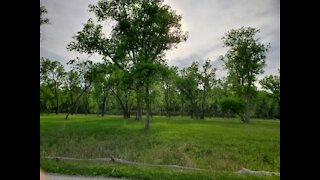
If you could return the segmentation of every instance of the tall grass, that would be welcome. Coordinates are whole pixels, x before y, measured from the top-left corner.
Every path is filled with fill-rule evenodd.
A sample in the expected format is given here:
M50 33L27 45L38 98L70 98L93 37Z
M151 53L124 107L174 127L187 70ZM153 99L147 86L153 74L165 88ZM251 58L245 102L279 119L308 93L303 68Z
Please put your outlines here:
M88 158L100 158L113 156L119 158L131 161L148 163L153 164L171 164L206 169L213 172L220 171L234 172L244 167L250 169L255 170L280 171L280 125L279 121L262 120L254 119L251 124L244 124L240 120L236 119L213 118L202 120L193 120L187 117L173 117L169 118L165 117L154 116L151 121L151 127L149 131L143 131L144 122L131 119L125 120L120 116L113 116L99 117L95 115L72 115L69 120L64 120L64 115L40 115L40 156L61 156L87 159Z

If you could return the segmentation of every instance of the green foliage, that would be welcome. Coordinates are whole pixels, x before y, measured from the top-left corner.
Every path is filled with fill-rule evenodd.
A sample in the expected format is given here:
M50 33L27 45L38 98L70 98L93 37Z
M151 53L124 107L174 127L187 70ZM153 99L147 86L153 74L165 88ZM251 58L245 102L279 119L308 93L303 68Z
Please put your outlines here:
M60 62L56 61L52 61L48 59L42 58L41 57L40 64L40 82L49 84L56 83L57 83L57 86L60 86L64 77L65 74L63 65Z
M63 83L64 78L66 73L65 73L63 65L60 62L56 61L51 61L48 59L41 58L40 63L40 85L45 85L51 92L54 97L55 101L55 112L59 114L59 98L60 100L59 94L60 88ZM47 98L49 96L44 95L43 98ZM47 93L45 91L45 90L41 92ZM47 102L48 99L43 100Z
M74 103L75 99L76 98L79 93L80 95L81 87L81 81L80 77L79 72L78 72L73 69L68 72L67 73L65 79L63 88L67 96L65 98L68 102L70 104Z
M274 98L273 94L263 91L259 91L258 90L257 95L254 100L255 110L254 116L260 118L280 118L280 108L279 104L278 99Z
M256 79L256 75L263 73L263 69L262 69L265 65L265 54L269 47L262 44L254 37L260 30L251 27L245 28L243 27L239 29L234 29L230 31L222 38L224 42L225 46L230 47L226 55L227 60L226 62L226 66L228 70L229 79L233 84L231 85L243 87L239 89L240 93L244 93L250 89L255 85L253 83Z
M80 84L84 86L91 86L92 83L98 78L99 74L103 72L100 68L99 64L95 64L90 60L81 60L78 58L76 59L70 60L67 64L72 66L72 69L77 72L80 76L79 78L81 83Z
M132 66L140 61L160 61L164 51L170 49L182 41L186 40L186 34L182 33L180 22L182 17L178 15L166 5L162 5L161 1L148 0L138 1L122 1L112 0L110 1L100 1L95 5L90 5L90 11L94 12L99 21L104 21L111 20L116 23L110 35L110 38L103 34L101 25L95 25L92 19L89 19L82 31L78 32L73 41L68 45L68 49L91 54L92 53L98 53L104 56L106 61L114 62L120 69L130 69Z
M202 71L198 73L200 73L200 85L203 87L205 87L210 90L215 84L216 79L215 78L216 68L213 68L211 64L211 60L210 59L206 59L202 67Z
M101 73L99 75L94 82L93 85L92 95L95 100L97 106L96 111L100 113L103 116L105 112L107 104L107 101L109 97L110 88L109 81L108 83L109 77L105 75L107 74Z
M83 30L77 33L73 38L75 40L68 44L68 49L77 51L81 53L90 53L88 54L98 53L103 56L104 60L108 63L115 64L119 70L126 71L131 77L135 77L135 80L131 80L129 86L134 86L137 96L137 103L141 98L142 85L145 89L145 101L148 111L150 110L150 102L149 92L158 78L157 75L162 67L158 65L164 63L164 52L174 47L179 43L186 40L187 35L181 29L181 16L176 14L175 11L171 10L170 6L164 5L162 1L147 0L131 1L123 1L113 0L107 1L101 0L95 5L89 5L90 12L95 14L99 22L106 21L113 21L115 24L111 32L110 36L106 35L102 32L102 26L96 23L91 19L85 24ZM123 102L118 94L117 97L122 107L124 107Z
M105 47L109 44L107 44L108 40L103 37L102 29L102 25L95 25L93 20L89 19L86 24L84 24L83 30L77 33L78 34L72 38L76 41L74 41L68 44L67 49L77 51L81 53L86 53L90 54L94 53L98 53L102 55L105 53L108 53L108 47ZM102 49L106 48L105 49L105 50Z
M204 80L204 70L200 71L198 65L195 61L191 66L179 71L177 67L171 67L154 62L139 63L130 71L121 70L114 64L88 62L78 59L72 60L68 63L73 67L69 72L60 74L57 72L63 72L63 68L59 62L55 62L47 59L43 59L41 67L40 100L40 108L41 112L53 112L57 106L56 102L58 99L59 105L59 112L66 112L83 113L118 114L127 113L126 116L135 115L137 106L137 94L132 92L136 91L137 80L153 73L153 78L149 80L153 83L149 92L150 103L153 115L165 115L169 116L184 115L189 115L197 118L200 117L203 109L205 117L220 117L233 116L238 115L234 109L227 108L223 101L235 95L225 79L214 79L214 68L210 69L212 75L209 81ZM262 94L262 91L257 91L253 101L253 116L263 118L279 118L280 114L279 104L271 93ZM55 92L55 86L54 81L50 78L63 76L59 79ZM140 96L144 98L147 94L143 91ZM205 92L205 106L203 106L203 100ZM203 86L206 82L206 93ZM145 104L142 104L143 110L145 110ZM76 105L72 109L72 103Z
M181 76L177 77L176 82L177 87L179 92L184 98L188 103L190 113L191 117L198 114L198 107L197 109L198 98L200 91L198 88L199 82L199 80L198 82L200 76L198 72L199 71L198 66L198 62L192 62L191 66L181 70L181 72L180 70Z
M228 71L228 79L239 96L246 98L246 109L244 118L244 122L249 122L252 109L251 101L252 101L254 90L255 88L254 83L256 79L256 75L263 73L263 68L265 65L266 53L269 48L269 45L265 45L259 42L259 39L256 39L255 36L260 30L254 28L248 27L244 27L237 29L233 29L225 34L226 35L222 38L225 46L230 48L225 55L227 60L225 64Z
M204 62L202 69L203 69L202 72L198 72L200 73L200 77L199 84L201 87L202 94L201 95L201 110L202 112L200 117L202 118L200 119L204 119L206 109L207 105L207 96L216 82L215 75L216 69L214 68L212 68L211 61L212 60L208 59Z
M173 47L180 42L186 40L186 34L183 33L181 29L181 16L177 15L168 5L163 5L161 1L148 0L134 1L122 1L113 0L109 1L100 1L95 5L90 5L90 11L94 12L99 21L113 20L116 24L113 29L111 38L113 42L117 42L117 49L135 51L136 58L132 57L134 61L138 59L151 60L156 60L158 56L162 54L162 52Z
M54 96L50 89L49 88L49 87L44 84L41 84L40 87L40 108L41 112L47 112L51 110L55 107Z
M72 66L72 70L78 74L79 74L78 78L80 82L79 86L80 84L81 91L79 95L76 95L75 100L71 100L71 104L68 105L67 110L67 114L65 119L67 119L70 113L78 112L77 111L79 107L78 104L81 100L82 101L81 105L84 105L84 108L85 113L89 113L90 111L89 98L90 100L90 89L95 81L101 81L101 74L105 73L104 68L100 68L104 65L99 63L94 63L90 60L80 60L78 57L77 59L73 59L68 62L67 64ZM80 106L80 108L83 108L83 107Z
M260 80L259 83L261 84L262 88L271 92L273 96L279 103L280 105L280 76L274 75L269 75Z
M244 100L237 98L232 97L229 97L222 99L220 102L221 111L223 112L224 116L231 117L235 115L243 116L242 115L245 110L245 104Z
M177 87L175 83L177 79L178 75L178 67L174 66L171 67L168 67L166 68L167 72L165 73L163 73L162 79L160 83L160 86L162 90L164 95L163 96L164 106L163 109L165 109L165 114L170 117L172 113L173 109L174 109L179 105L177 104L179 95L177 92Z

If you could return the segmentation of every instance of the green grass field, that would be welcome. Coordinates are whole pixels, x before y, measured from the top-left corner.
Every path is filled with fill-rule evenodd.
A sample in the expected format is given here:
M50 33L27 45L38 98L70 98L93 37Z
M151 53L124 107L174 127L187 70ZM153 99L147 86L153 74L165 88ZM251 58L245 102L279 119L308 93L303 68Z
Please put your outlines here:
M216 118L201 120L192 120L188 117L152 117L149 131L143 131L144 121L126 120L119 116L113 116L99 117L95 115L72 115L68 120L64 120L64 115L40 115L40 157L52 156L72 157L82 159L114 157L136 162L163 165L177 165L205 169L207 171L191 170L182 170L166 168L119 164L114 162L104 163L58 161L41 158L40 162L41 168L48 172L85 175L123 177L135 179L281 179L277 176L247 175L233 173L243 168L279 172L280 168L280 121L253 119L252 124L244 124L238 119L230 119Z

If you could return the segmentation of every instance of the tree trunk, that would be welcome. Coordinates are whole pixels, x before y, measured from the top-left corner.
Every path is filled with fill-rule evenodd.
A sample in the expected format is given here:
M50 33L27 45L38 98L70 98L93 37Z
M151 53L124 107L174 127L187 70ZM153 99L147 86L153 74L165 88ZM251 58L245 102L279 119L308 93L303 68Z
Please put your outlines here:
M137 99L137 109L136 116L136 120L140 120L142 116L142 110L141 99L141 95L140 90L138 90L136 91Z
M150 108L147 108L146 115L146 119L145 128L143 129L148 130L149 129L150 117Z
M137 109L136 116L136 120L140 120L142 116L142 110L141 101L140 101L138 102L137 103Z
M79 106L78 102L73 109L75 109L71 112L72 116L73 114L77 114L78 112Z
M55 90L56 104L56 109L55 113L58 114L59 110L59 101L58 97L57 90Z
M247 93L246 91L245 95L246 101L245 109L245 113L243 118L243 122L246 123L250 123L251 121L250 115L251 111L251 98L248 91Z
M171 114L170 113L170 106L171 108L170 99L170 88L168 84L166 84L165 96L166 110L166 117L167 115L170 119Z
M129 120L131 116L130 112L130 108L128 106L127 111L127 117Z
M194 111L192 105L190 109L190 114L192 120L194 117Z
M90 112L89 105L86 105L85 108L85 115L89 114Z
M184 114L184 103L182 103L180 109L180 115L183 116Z
M129 109L127 103L126 106L123 104L123 102L117 93L111 88L112 93L115 95L118 100L123 111L123 116L126 120L129 116L130 118L130 114L127 113L129 113Z
M125 118L128 119L130 118L130 114L129 99L129 95L126 91L125 96Z
M145 128L143 129L147 130L149 129L150 117L151 108L150 110L149 92L149 84L147 81L146 88L146 117Z
M104 98L102 103L101 112L101 116L104 117L105 111L106 98Z
M190 109L190 114L192 119L199 117L198 116L198 109L197 105L194 101L194 100L189 101L191 102Z
M246 123L250 123L251 119L250 120L250 116L247 109L246 111L243 122Z
M130 118L130 115L128 114L128 110L125 106L125 108L123 108L123 118L126 119Z
M59 108L59 104L57 99L56 102L56 109L55 113L58 114Z
M80 98L91 85L91 82L89 85L85 87L81 93L76 99L72 105L70 109L71 109L71 114L72 112L73 114L73 108L74 110L75 106L79 100ZM65 118L65 120L67 120L70 113L70 111L68 112L67 113L67 114ZM77 112L77 109L76 110Z
M104 117L106 105L108 97L108 94L105 94L103 100L101 110L101 116Z
M123 118L125 119L129 119L130 117L130 113L128 109L123 109Z
M204 88L202 96L201 111L200 119L204 119L205 113L205 100L206 96L205 98L206 90L206 86L204 86Z
M124 109L123 110L123 116L125 119L129 119L130 117L130 109L127 103L126 104L126 105Z

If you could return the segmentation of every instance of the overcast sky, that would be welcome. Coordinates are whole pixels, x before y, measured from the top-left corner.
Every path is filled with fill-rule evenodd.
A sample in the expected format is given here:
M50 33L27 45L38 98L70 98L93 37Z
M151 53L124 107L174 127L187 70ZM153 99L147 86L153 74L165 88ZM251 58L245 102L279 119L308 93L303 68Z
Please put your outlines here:
M250 26L260 29L259 37L264 44L270 42L271 47L267 54L265 73L259 76L259 79L266 75L273 74L277 74L280 67L280 0L164 0L164 4L169 4L177 13L182 15L182 24L183 30L188 31L189 36L186 42L179 44L177 49L172 50L166 53L169 65L174 65L183 68L189 66L192 61L202 61L208 58L215 62L220 55L225 55L227 48L223 48L222 40L221 39L224 34L231 29ZM41 4L47 8L48 12L45 16L50 19L50 24L41 26L40 57L48 58L62 62L64 66L67 61L76 57L86 57L73 52L66 51L67 44L72 41L72 36L82 30L83 24L90 18L94 17L93 13L88 12L88 4L96 4L97 0L42 0ZM222 70L217 73L218 77L227 74ZM94 56L90 59L98 61L102 59L98 56ZM218 66L222 63L213 63Z

